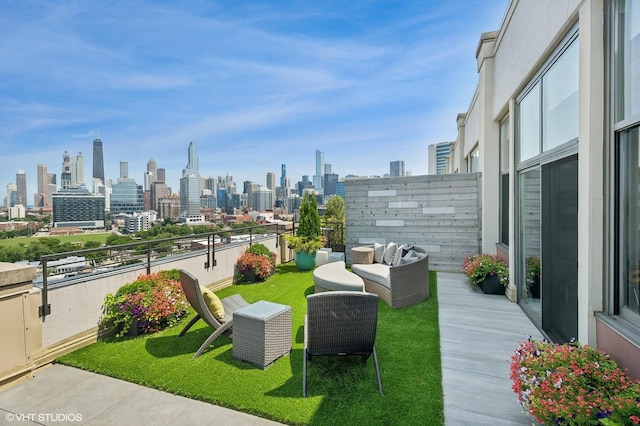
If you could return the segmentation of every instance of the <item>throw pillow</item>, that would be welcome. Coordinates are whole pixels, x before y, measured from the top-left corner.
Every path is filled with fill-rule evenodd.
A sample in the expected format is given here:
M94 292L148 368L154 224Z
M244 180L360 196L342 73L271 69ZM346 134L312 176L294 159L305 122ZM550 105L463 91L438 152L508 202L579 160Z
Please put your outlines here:
M383 262L386 264L391 265L394 256L397 248L396 244L392 242L391 242L387 244L387 245L384 252Z
M200 284L200 290L202 294L206 304L214 317L220 320L224 318L225 316L224 306L223 306L221 301L215 293L206 287Z
M406 245L399 245L397 248L392 261L391 266L395 266L399 265L401 260L403 256L403 252Z
M375 242L374 245L374 263L383 263L384 257L385 245L380 243Z

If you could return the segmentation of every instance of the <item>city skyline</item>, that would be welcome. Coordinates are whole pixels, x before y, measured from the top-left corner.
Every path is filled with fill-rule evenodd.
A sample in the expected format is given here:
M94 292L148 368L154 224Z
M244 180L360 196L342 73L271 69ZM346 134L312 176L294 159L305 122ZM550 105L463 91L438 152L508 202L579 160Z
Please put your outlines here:
M456 114L467 110L477 81L475 52L481 33L497 29L509 1L405 2L391 6L361 2L300 3L296 4L251 2L235 3L160 4L150 1L110 4L92 1L76 3L30 0L5 4L0 19L0 36L8 41L0 53L4 65L0 70L0 121L0 187L14 182L18 168L27 173L28 204L33 204L33 194L37 192L37 164L43 164L60 179L64 150L74 157L83 153L86 185L91 187L93 141L99 139L103 144L104 177L117 180L120 161L129 164L129 176L142 184L147 163L152 157L160 168L165 168L167 184L177 193L184 160L180 154L191 140L198 144L201 176L233 175L236 181L251 180L264 186L266 172L278 173L284 163L292 186L304 175L315 176L314 150L321 150L337 175L382 175L389 170L389 159L404 159L406 171L426 175L428 145L456 138Z

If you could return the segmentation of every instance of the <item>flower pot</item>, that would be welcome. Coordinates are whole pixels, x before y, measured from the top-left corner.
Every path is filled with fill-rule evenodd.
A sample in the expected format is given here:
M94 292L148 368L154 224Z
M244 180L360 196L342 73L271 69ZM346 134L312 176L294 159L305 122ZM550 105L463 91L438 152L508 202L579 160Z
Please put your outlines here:
M256 276L253 270L243 270L242 273L244 280L245 281L250 283L254 283L257 281Z
M302 271L307 271L312 270L315 266L315 252L311 254L304 252L296 252L295 260L297 268Z
M497 275L488 275L483 281L478 284L479 286L485 294L492 294L505 295L505 286L501 284Z

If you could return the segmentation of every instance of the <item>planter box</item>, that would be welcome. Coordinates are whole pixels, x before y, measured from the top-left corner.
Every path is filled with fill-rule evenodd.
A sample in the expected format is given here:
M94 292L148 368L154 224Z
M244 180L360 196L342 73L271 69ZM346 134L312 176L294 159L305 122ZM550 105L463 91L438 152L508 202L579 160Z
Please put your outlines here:
M500 283L497 275L489 275L485 280L478 284L479 286L485 294L492 294L505 295L505 287Z

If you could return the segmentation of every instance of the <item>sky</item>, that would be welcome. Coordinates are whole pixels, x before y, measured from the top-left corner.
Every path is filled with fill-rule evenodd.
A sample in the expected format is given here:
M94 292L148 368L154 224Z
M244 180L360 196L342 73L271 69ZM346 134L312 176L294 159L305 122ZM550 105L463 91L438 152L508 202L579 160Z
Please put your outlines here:
M401 160L413 175L428 174L428 145L457 139L456 116L469 108L478 80L475 52L482 33L499 29L509 0L305 1L236 1L194 0L188 1L0 0L0 200L6 196L6 184L15 183L19 168L27 174L28 205L37 191L37 164L46 164L49 173L56 173L59 185L64 152L83 155L85 180L91 190L93 140L98 136L103 141L105 176L117 181L120 161L128 161L129 175L141 185L150 158L166 171L166 182L177 194L181 175L187 164L189 142L196 142L201 177L232 175L241 191L244 180L266 185L266 172L274 172L279 185L282 163L292 184L315 173L315 150L321 150L337 175L381 176L389 172L389 162Z

